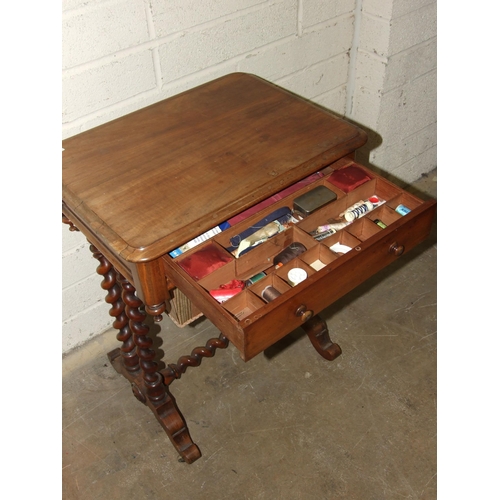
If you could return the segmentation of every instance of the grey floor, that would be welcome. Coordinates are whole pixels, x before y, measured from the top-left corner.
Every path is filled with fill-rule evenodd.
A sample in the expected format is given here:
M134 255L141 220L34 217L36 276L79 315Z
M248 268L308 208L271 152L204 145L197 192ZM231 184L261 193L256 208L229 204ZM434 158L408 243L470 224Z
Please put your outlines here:
M303 332L296 331L264 353L245 364L232 346L187 372L170 387L188 423L192 438L202 451L202 458L190 465L179 462L177 453L150 411L136 400L127 381L114 371L105 354L118 345L113 330L99 336L63 358L63 420L62 479L64 500L221 499L317 500L326 499L433 499L437 497L436 420L437 297L436 290L437 232L435 226L428 240L323 312L333 340L340 344L344 354L330 363L318 355ZM178 328L166 317L156 338L158 350L170 364L219 333L207 319L184 329ZM437 197L437 174L436 170L416 182L411 188L422 197Z

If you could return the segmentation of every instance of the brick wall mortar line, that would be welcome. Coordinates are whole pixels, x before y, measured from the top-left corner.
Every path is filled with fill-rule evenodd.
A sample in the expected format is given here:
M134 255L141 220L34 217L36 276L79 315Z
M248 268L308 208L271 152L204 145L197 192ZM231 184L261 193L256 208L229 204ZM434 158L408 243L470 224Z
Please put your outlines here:
M94 272L76 281L71 283L71 284L61 288L63 293L68 290L69 290L82 283L89 280L90 279L94 279L99 276ZM98 297L101 298L103 297Z
M215 65L210 67L168 82L168 83L162 86L161 91L164 92L170 87L179 85L192 79L195 75L198 77L204 74L209 74L216 68L227 65L237 64L247 58L249 54L250 54L256 50L265 49L271 49L281 45L297 37L297 35L290 35L286 37L255 48L232 58L221 62ZM346 54L346 51L342 51L323 59L319 60L313 64L287 74L279 78L276 83L290 77L291 76L303 73L318 66L345 54ZM314 29L303 33L306 34L314 32Z
M97 302L93 304L81 311L65 319L62 323L63 325L68 323L77 318L85 315L92 310L103 306L103 299L101 298ZM110 316L108 326L104 327L103 330L94 332L92 336L97 335L106 331L108 331L113 320Z
M410 158L399 165L396 168L393 172L393 173L403 168L404 170L404 166L410 164L410 162L415 161L415 159L422 155L426 153L430 150L434 148L437 148L437 144L431 144L423 150L416 156ZM385 148L388 149L390 148Z
M415 136L422 133L422 132L431 127L436 126L435 122L427 124L418 130L410 134L411 135L404 136L404 141L410 140ZM388 146L383 147L385 148L380 147L380 151L389 151L394 149L400 146L400 143L396 143ZM432 144L424 150L424 152L431 148L436 146L436 144ZM410 159L406 161L402 164L397 166L399 167L398 168L412 160L414 158L410 158Z
M377 21L381 21L386 23L389 27L392 19L390 17L390 19L380 16L364 11L363 11L361 12L362 16L366 16L366 17Z
M406 53L408 53L430 44L437 39L437 36L432 36L434 37L429 38L424 41L411 46L399 52L393 53L390 54L387 59L388 59L392 58L396 56L403 55Z
M358 52L360 53L368 56L379 62L386 63L388 62L389 57L383 56L380 55L372 51L368 51L368 50L362 48L358 48Z
M426 77L431 74L437 72L437 68L432 68L432 69L415 77L409 82L405 82L402 84L396 87L391 88L388 90L382 92L380 96L386 96L398 91L405 87L405 86L412 85L412 86L421 79Z
M320 66L327 62L335 59L346 54L346 51L344 51L334 55L321 60L314 63L315 64L308 65L304 67L282 76L280 78L276 79L274 83L279 84L292 76L299 75L311 70L315 69L315 68Z
M298 0L297 7L297 33L299 37L301 37L303 33L303 0Z
M102 57L71 67L63 69L63 76L72 76L77 75L85 71L105 65L108 63L112 64L117 58L122 58L148 50L152 50L153 54L156 54L156 50L162 45L171 41L182 37L187 31L181 31L174 34L170 34L164 37L154 39L137 45L133 47L128 47ZM342 15L314 25L302 30L302 36L331 26L333 21L339 22L347 18L352 17L352 13L350 12ZM298 35L289 35L289 36L252 49L253 50L259 49L263 47L272 46L276 43L280 43L289 38ZM245 58L251 50L244 54ZM203 26L207 27L208 23ZM158 57L158 65L159 63L159 55Z
M354 12L354 25L353 36L351 46L348 52L349 56L349 62L347 79L346 90L345 116L349 118L353 118L354 110L354 99L356 88L356 78L357 56L360 40L360 34L363 8L363 0L356 0Z
M384 21L390 24L394 21L399 20L407 16L413 15L417 11L429 8L429 6L434 4L435 2L431 0L426 4L419 7L413 10L409 11L397 16L388 18L371 13L372 12L363 11L363 15L375 20Z
M152 49L153 65L155 74L156 88L161 90L162 82L162 75L160 59L158 47L153 47ZM151 4L149 0L143 0L145 9L149 35L151 40L156 40L156 32L154 24L152 11Z
M330 27L348 18L352 18L354 14L353 11L350 11L334 17L329 19L326 21L322 21L303 29L303 34L307 34L326 28Z
M100 10L104 7L114 4L120 3L120 0L102 0L97 4L89 5L85 5L73 8L67 9L62 11L62 19L64 22L64 19L68 13L72 16L80 14L84 14L85 12L89 12L93 10Z
M205 29L220 25L227 21L241 17L241 12L248 13L263 10L264 6L270 6L284 2L277 1L270 1L239 11L235 14L230 14L209 22L200 24L193 27L158 38L130 47L116 51L113 53L78 65L63 69L63 76L71 76L95 67L101 66L107 63L112 63L118 57L122 56L124 57L141 52L158 48L163 45L186 35L199 32ZM328 26L326 23L319 23L317 26L321 24ZM314 30L307 29L306 33ZM339 16L339 19L344 16Z
M426 9L430 6L428 5L432 5L436 3L436 0L431 0L426 4L421 6L413 10L404 13L395 17L391 17L391 21L398 20L404 17L412 14L420 10Z
M68 136L63 135L65 139L82 132L87 129L84 125L90 121L98 119L102 116L105 116L114 111L119 111L120 109L148 99L152 97L150 104L141 104L138 108L152 104L161 100L161 97L156 99L153 97L158 96L159 89L153 89L148 91L140 93L109 106L103 107L97 111L81 116L75 120L69 121L64 123L62 129L64 131L71 128L80 127L80 130L75 132ZM108 119L104 119L103 124L109 121L109 117ZM93 128L99 125L96 124L89 128ZM131 110L121 116L132 112Z
M323 97L336 92L340 89L341 89L346 86L346 82L345 82L335 87L330 89L320 94L315 95L312 99L314 101L319 100ZM275 82L278 83L278 81Z
M171 33L162 38L168 38L174 36L178 37L183 36L188 33L196 33L225 23L225 22L240 18L247 14L260 11L277 4L286 3L282 0L268 0L261 3L230 13L209 21L193 25L179 31Z

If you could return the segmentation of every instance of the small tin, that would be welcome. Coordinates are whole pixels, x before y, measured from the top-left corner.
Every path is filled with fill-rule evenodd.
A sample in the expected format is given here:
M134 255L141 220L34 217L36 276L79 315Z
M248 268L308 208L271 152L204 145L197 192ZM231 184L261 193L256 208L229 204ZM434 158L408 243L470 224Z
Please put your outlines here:
M337 194L326 187L326 186L321 185L314 188L310 191L296 198L293 203L293 209L306 217L316 210L329 203L337 199Z
M402 204L399 204L395 209L395 211L399 214L403 216L407 214L412 211L409 208Z

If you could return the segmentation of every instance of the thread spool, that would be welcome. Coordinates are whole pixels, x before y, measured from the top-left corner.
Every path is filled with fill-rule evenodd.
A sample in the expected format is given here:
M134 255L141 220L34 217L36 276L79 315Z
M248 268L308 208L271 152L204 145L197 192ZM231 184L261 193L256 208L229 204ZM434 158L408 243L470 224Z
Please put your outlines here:
M265 275L264 271L253 276L246 281L246 286L248 287L260 280L266 277L266 273Z
M265 287L263 291L261 292L261 296L266 302L270 302L275 299L279 297L281 294L278 290L273 287L269 285Z
M276 269L277 269L307 250L307 248L302 243L298 242L294 242L287 247L277 255L274 257L273 263Z

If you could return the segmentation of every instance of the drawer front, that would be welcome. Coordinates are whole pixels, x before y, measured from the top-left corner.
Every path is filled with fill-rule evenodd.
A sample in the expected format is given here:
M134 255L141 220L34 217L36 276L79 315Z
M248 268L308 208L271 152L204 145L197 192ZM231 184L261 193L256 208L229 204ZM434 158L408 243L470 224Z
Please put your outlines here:
M307 311L317 314L347 293L415 247L428 236L434 218L436 206L435 202L429 202L413 213L411 217L400 221L397 227L388 232L382 232L362 242L355 248L324 268L290 291L290 297L285 294L278 298L271 312L258 316L265 311L257 311L254 317L247 318L248 326L243 322L244 340L244 359L249 359L270 346L308 319Z
M246 362L301 325L311 316L317 314L380 270L393 262L425 239L429 234L436 212L436 201L424 202L366 169L373 179L348 193L333 187L323 179L269 207L177 258L163 257L166 276L221 330L238 349ZM196 253L213 245L225 251L231 238L277 208L292 207L296 197L318 186L327 186L337 194L337 199L245 254L233 259L229 254L223 265L205 276L193 277L182 261ZM323 240L316 240L311 234L319 225L338 216L360 199L366 199L376 194L385 203ZM257 274L264 277L221 304L210 295L213 290L234 280L245 280ZM300 242L305 251L278 269L273 264L274 257L293 242ZM307 274L307 279L297 284L292 282L288 272L293 268ZM350 160L341 160L333 168L348 165ZM336 249L338 244L347 246L352 250ZM400 210L401 205L410 209L409 213Z

